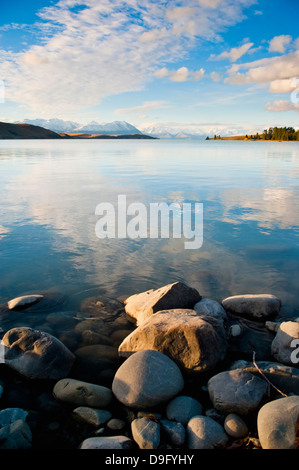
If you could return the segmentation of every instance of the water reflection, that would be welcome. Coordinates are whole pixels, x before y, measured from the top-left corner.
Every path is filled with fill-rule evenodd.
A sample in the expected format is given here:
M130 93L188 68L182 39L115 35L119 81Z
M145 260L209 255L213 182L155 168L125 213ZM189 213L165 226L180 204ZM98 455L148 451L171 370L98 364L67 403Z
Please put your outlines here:
M298 168L299 152L293 143L277 143L216 142L130 141L58 142L52 141L16 142L1 142L0 154L1 184L0 232L1 282L0 298L3 302L19 294L37 290L57 289L71 296L97 288L113 299L179 280L185 281L199 290L201 294L219 300L226 296L241 293L273 293L282 297L288 315L294 314L297 306L298 264L298 245L296 239L298 204ZM184 250L184 239L100 240L95 236L95 207L101 202L109 202L116 205L118 194L126 194L128 202L142 202L146 205L152 202L202 202L204 206L204 242L201 250Z

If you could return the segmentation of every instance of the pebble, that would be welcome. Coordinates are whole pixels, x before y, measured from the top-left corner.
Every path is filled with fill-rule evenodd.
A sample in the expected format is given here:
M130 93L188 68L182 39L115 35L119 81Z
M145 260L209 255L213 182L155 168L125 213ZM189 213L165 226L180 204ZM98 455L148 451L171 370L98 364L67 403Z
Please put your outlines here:
M225 432L223 427L218 423L211 418L206 416L195 416L188 422L187 427L187 441L189 449L210 449L219 448L224 447L228 440L228 436Z
M109 405L112 398L112 394L111 390L106 387L70 378L62 379L56 383L53 389L53 393L56 398L61 401L83 406L88 406L101 408Z
M116 431L124 429L126 425L126 422L120 419L114 418L112 419L110 419L107 423L107 428L112 429L110 430Z
M91 437L86 439L81 443L79 448L82 449L129 449L133 447L133 441L129 438L125 436L110 436L108 437Z
M160 441L160 425L154 421L150 420L151 419L144 417L146 418L138 418L134 420L131 424L131 428L134 441L137 443L140 449L157 449L159 445Z
M232 413L228 415L227 415L224 422L224 428L227 434L232 437L237 438L243 438L248 435L248 428L246 424L242 418L239 415Z
M185 440L185 429L182 423L178 422L169 421L169 420L164 419L160 421L161 427L161 429L166 435L169 439L171 443L172 444L176 446L181 446L184 444Z
M81 421L96 427L101 426L101 425L106 423L107 421L111 419L112 415L109 411L105 410L101 410L99 409L82 406L74 409L73 412L74 417L80 421Z

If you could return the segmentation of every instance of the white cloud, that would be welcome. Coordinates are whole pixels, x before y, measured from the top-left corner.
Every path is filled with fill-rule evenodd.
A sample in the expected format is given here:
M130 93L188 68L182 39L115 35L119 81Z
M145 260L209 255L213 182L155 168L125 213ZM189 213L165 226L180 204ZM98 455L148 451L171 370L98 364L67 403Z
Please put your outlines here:
M299 86L299 83L294 78L286 78L288 79L283 79L275 80L271 81L269 87L269 92L274 93L291 93L295 88Z
M299 48L297 51L284 55L270 58L266 58L249 63L241 64L235 64L230 68L226 82L233 84L263 84L268 86L270 92L277 93L283 93L290 92L292 84L296 84L297 77L299 77Z
M272 52L279 52L284 53L286 49L286 46L289 45L292 40L292 36L288 35L281 35L279 36L275 36L269 43L269 51Z
M251 43L246 43L241 46L232 48L230 51L225 51L218 55L211 55L210 58L212 60L219 60L228 59L232 62L236 61L249 51L249 49L255 44Z
M16 102L42 117L52 116L70 118L73 113L99 104L104 97L125 92L141 90L144 85L163 64L170 63L179 57L183 58L199 40L218 40L221 33L244 18L244 9L255 3L255 0L184 0L184 7L178 7L178 0L171 0L157 4L155 0L61 0L52 6L44 8L39 12L40 21L32 25L26 25L36 34L36 43L18 52L0 51L0 76L5 80L7 100ZM199 80L203 74L203 69L196 71L188 71L183 67L175 72L169 72L169 78L174 81Z
M221 79L221 75L217 72L212 72L211 71L210 76L214 82L219 82Z
M154 110L163 109L167 109L172 107L165 101L147 101L142 104L142 105L134 107L128 108L121 108L116 110L115 113L117 115L136 114L148 112Z
M283 100L274 100L276 101L266 103L265 108L266 109L271 112L283 112L294 111L298 113L299 113L299 103L292 103L291 101Z
M164 67L164 68L161 69L155 72L155 76L158 78L164 78L168 77L171 81L176 82L194 81L198 81L202 79L204 75L205 71L202 67L199 71L191 71L186 67L182 67L174 71L171 71Z

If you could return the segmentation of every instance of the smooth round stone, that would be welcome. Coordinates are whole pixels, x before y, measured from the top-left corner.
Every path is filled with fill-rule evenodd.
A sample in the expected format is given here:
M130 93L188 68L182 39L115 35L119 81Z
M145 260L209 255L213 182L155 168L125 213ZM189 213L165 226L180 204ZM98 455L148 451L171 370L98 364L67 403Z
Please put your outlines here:
M107 427L112 430L116 431L117 430L122 430L126 425L125 421L121 420L122 419L112 418L114 419L110 419L107 423Z
M112 390L118 400L127 406L140 409L152 407L162 403L176 396L184 388L184 380L181 372L177 365L167 356L159 352L152 350L144 350L136 353L131 356L120 366L115 375L112 385Z
M222 426L211 418L204 416L195 416L188 422L187 429L187 440L189 449L209 449L220 448L226 444L228 440L228 436L225 432Z
M227 320L227 315L225 310L222 306L221 304L214 300L206 298L204 298L195 304L194 309L196 312L202 315L208 315L213 317L223 323Z
M275 296L270 294L246 294L244 295L240 295L232 296L222 300L222 304L225 309L230 312L237 315L244 316L251 318L258 319L265 319L271 316L275 316L279 313L281 306L281 300Z
M111 390L106 387L99 385L89 383L74 379L69 378L65 378L57 382L53 389L53 393L56 398L64 402L72 403L78 405L94 407L99 407L97 408L106 407L110 403L112 398L112 394Z
M166 410L166 415L169 420L174 420L183 424L186 425L191 418L196 415L202 415L202 406L200 402L193 398L188 396L177 396L168 403Z
M248 428L246 424L242 418L239 415L232 413L228 415L227 415L224 422L224 428L227 434L232 437L237 438L242 438L248 435Z
M236 369L236 370L220 372L208 380L208 389L210 397L215 409L223 413L234 413L244 415L251 413L258 407L267 392L267 384L265 380L245 371Z

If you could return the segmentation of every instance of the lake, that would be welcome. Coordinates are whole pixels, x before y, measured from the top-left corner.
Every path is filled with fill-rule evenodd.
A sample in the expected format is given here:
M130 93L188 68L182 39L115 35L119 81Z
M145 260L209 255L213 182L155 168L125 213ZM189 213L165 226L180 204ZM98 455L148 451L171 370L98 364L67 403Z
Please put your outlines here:
M75 309L84 298L100 294L112 299L117 299L180 280L197 289L202 296L220 300L227 296L248 293L268 293L276 295L282 300L281 318L298 317L298 207L299 145L292 142L258 142L179 140L49 140L19 141L0 141L0 191L1 197L0 220L0 304L22 294L50 292L63 298L59 304L59 311ZM95 227L99 217L95 212L97 205L104 202L116 205L118 195L126 195L128 203L141 202L147 207L152 203L203 203L203 245L197 249L184 249L184 238L110 238L100 239L96 236Z

